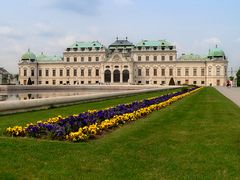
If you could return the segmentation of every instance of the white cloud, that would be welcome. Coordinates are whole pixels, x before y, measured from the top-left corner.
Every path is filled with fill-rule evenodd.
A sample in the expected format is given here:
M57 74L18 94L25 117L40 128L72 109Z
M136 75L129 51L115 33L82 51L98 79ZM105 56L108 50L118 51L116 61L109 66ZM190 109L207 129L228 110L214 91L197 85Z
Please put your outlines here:
M221 40L219 38L215 37L211 37L206 39L202 42L212 45L221 44Z
M6 26L0 26L0 37L5 38L13 38L20 37L20 33L13 28L14 27Z
M47 31L51 30L51 27L50 26L46 24L41 22L37 22L37 24L36 22L34 26L36 26L34 27L42 31Z
M33 31L35 35L43 37L47 37L47 38L56 36L60 33L58 32L50 25L45 23L39 22L37 23L35 23L33 27L34 28L36 29Z
M64 37L59 37L53 38L50 42L49 40L49 45L59 50L62 48L65 48L70 45L76 41L76 37L73 35L68 35Z
M122 6L126 6L133 5L133 0L114 0L114 3L117 5Z
M240 38L238 38L237 37L236 42L240 43Z

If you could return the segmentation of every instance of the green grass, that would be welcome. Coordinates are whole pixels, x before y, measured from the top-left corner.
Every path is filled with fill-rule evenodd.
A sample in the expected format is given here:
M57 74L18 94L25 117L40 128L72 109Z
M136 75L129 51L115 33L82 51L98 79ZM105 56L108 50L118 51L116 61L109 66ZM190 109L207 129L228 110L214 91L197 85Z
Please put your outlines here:
M212 88L205 88L196 93L183 99L162 110L155 112L143 119L139 120L132 124L128 124L109 133L102 138L85 143L73 143L33 139L29 138L13 138L0 136L0 179L110 179L240 179L240 108L234 104ZM33 121L44 118L51 117L58 114L69 114L74 113L88 109L96 109L134 100L156 95L156 93L150 93L130 97L91 103L28 113L22 113L0 117L0 132L2 133L4 128L9 126Z

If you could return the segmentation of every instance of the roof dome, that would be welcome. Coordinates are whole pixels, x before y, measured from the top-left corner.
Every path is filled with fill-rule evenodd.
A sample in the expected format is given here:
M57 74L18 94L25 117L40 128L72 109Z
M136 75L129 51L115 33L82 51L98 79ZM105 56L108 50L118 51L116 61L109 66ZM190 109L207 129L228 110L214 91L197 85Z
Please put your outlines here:
M208 53L208 57L212 58L213 57L225 57L225 55L224 51L216 46L216 48L210 49Z
M36 60L36 55L30 51L30 50L29 48L27 53L26 51L26 53L22 55L21 59L24 60Z
M44 52L41 53L41 54L37 56L37 60L43 60L48 57L42 53Z

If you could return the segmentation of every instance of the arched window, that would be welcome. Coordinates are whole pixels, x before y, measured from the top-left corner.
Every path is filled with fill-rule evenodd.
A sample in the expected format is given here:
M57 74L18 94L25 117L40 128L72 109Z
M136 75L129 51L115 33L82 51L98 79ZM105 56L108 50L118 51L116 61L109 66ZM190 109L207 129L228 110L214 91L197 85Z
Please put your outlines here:
M118 70L114 70L113 75L115 76L113 78L114 82L120 82L120 71Z
M107 82L111 82L111 71L109 70L105 70L104 75L104 81Z
M123 78L123 82L128 82L129 78L129 71L127 70L123 70L122 74Z

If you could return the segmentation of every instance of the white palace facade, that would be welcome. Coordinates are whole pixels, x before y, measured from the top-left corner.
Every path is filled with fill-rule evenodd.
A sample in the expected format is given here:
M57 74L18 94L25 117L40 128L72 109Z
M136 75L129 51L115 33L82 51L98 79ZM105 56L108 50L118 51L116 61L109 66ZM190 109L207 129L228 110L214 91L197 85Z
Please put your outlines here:
M165 40L159 40L155 41L143 40L135 45L127 40L118 40L106 47L97 41L89 42L77 42L66 48L63 53L63 57L57 56L48 56L44 54L36 55L29 50L23 54L19 63L19 83L24 85L28 84L41 85L70 85L93 84L139 84L162 85L173 85L192 84L202 86L225 86L227 78L227 70L228 62L226 57L224 51L217 47L209 50L208 54L204 57L194 54L183 54L177 59L177 51L175 46Z

